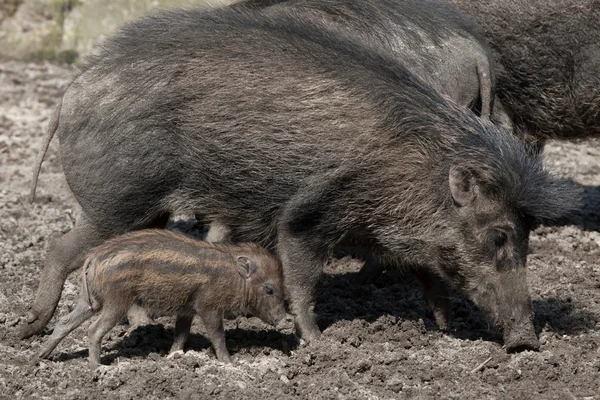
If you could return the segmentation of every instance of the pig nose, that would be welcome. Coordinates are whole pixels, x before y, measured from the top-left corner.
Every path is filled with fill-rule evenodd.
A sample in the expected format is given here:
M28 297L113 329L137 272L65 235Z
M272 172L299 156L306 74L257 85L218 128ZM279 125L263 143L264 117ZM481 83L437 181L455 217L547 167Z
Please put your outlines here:
M279 320L276 324L272 324L275 326L276 330L293 329L294 327L294 317L288 314L287 314L280 319Z
M530 321L526 321L519 324L515 324L509 327L505 331L504 340L507 352L512 353L521 352L527 350L537 351L540 347L540 344L536 336L533 325Z

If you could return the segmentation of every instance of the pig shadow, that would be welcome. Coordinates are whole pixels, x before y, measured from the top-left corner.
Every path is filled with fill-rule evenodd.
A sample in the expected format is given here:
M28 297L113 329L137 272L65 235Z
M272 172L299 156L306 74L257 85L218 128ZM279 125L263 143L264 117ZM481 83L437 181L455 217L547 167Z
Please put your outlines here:
M157 323L137 327L129 332L120 331L115 328L113 335L119 336L124 333L123 340L112 339L117 342L108 346L104 345L102 349L102 364L111 365L118 359L139 358L151 358L155 360L166 358L173 342L174 336L174 329ZM228 350L232 356L241 350L254 349L261 349L256 351L264 352L265 349L278 350L287 355L298 346L299 341L294 334L286 334L272 330L253 330L237 328L226 330L226 339ZM199 352L209 350L212 357L216 357L211 349L211 344L207 337L199 333L191 332L187 341L185 351L193 350ZM70 353L58 353L53 360L62 362L74 359L87 358L89 354L88 349Z
M434 331L439 329L431 311L423 299L420 285L410 275L401 271L386 271L373 285L361 285L356 282L358 273L350 273L334 275L326 274L319 289L316 308L319 326L323 330L339 321L360 319L372 323L382 316L391 315L398 321L415 321L422 320L427 330ZM597 316L579 308L571 300L552 297L533 301L534 325L538 337L543 329L563 335L580 333L594 328L598 320ZM450 312L446 334L459 339L468 340L483 340L503 344L502 333L491 325L474 304L459 293L450 290Z

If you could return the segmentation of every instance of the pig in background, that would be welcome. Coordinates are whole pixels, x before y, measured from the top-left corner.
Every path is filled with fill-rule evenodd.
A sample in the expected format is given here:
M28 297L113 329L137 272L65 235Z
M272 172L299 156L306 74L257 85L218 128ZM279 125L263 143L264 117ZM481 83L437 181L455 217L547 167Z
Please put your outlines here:
M257 242L276 251L281 258L292 311L300 334L310 342L321 335L313 311L316 287L326 259L336 246L356 247L385 264L423 269L443 278L475 302L493 324L503 327L507 349L537 348L525 267L531 220L541 218L558 218L578 203L569 183L551 176L538 157L530 156L521 142L471 113L450 103L397 62L397 58L381 47L368 46L291 10L278 12L276 18L262 13L228 8L207 12L192 9L159 13L127 26L103 48L66 91L54 125L60 140L61 159L67 181L83 212L73 229L50 245L37 294L26 323L19 327L21 338L37 333L51 319L67 274L81 265L85 251L110 237L126 231L163 225L175 210L192 210L204 221L220 221L240 240Z
M452 4L475 19L483 29L497 61L497 95L512 117L518 133L542 148L544 141L551 138L570 140L580 138L600 136L600 3L596 0L477 0L447 0Z
M226 347L223 326L223 314L230 311L249 312L275 327L286 315L283 297L283 276L280 262L267 251L252 244L230 245L216 245L196 240L164 230L143 230L115 237L92 250L84 263L80 296L74 310L58 322L51 337L47 340L39 354L40 358L47 358L65 336L99 311L99 316L88 330L90 368L96 368L100 363L101 342L104 335L114 327L134 304L149 309L176 315L175 338L170 353L182 352L191 328L194 315L200 315L218 359L225 362L232 362Z
M437 0L246 0L234 4L230 7L258 10L276 16L279 10L293 9L304 17L312 20L323 21L330 27L344 30L349 34L374 46L382 46L391 51L397 61L440 93L461 106L471 109L486 120L490 119L507 129L512 129L512 122L495 96L494 68L488 47L479 27L466 16L450 5Z

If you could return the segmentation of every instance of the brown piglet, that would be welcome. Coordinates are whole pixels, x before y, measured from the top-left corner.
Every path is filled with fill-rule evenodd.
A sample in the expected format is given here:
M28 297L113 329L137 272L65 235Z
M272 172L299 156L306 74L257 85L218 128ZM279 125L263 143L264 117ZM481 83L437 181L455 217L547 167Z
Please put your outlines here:
M39 358L47 358L64 337L95 313L101 310L99 318L90 326L88 333L90 367L95 368L100 364L101 339L113 328L134 304L164 313L177 315L175 330L175 339L170 352L182 352L189 333L194 315L198 314L202 319L219 361L232 362L226 346L223 325L223 313L227 311L249 312L275 327L286 315L283 297L283 276L280 261L264 249L254 244L228 245L203 242L164 230L141 230L110 239L90 252L84 264L80 297L74 310L60 320L39 354Z

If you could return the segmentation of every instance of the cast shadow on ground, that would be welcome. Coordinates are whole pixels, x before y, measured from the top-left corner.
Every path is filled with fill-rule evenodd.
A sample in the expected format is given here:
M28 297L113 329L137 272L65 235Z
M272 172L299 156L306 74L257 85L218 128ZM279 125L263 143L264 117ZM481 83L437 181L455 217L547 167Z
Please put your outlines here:
M118 359L126 359L136 357L146 358L152 355L160 357L166 357L173 342L174 331L172 327L167 328L163 324L157 323L137 327L129 332L125 333L122 340L110 346L103 346L101 359L103 364L111 365ZM246 350L256 348L278 350L286 354L298 346L298 340L294 334L286 334L272 330L254 330L235 328L226 331L226 339L228 350L232 356L242 349ZM212 347L210 342L203 334L191 332L185 350L203 351ZM62 362L74 359L87 358L89 354L87 349L70 353L58 352L53 356L54 361ZM211 350L211 356L215 357Z
M356 282L357 273L349 273L341 275L326 275L320 288L317 301L316 310L319 320L319 326L323 330L341 320L361 319L371 323L383 316L388 315L395 317L398 322L423 320L426 329L432 331L439 330L432 313L423 299L420 286L410 275L397 271L387 271L372 285L361 285ZM577 334L594 328L598 318L593 314L581 309L567 299L551 297L533 301L534 325L538 335L544 329L560 334ZM474 304L455 291L450 292L450 314L447 334L455 338L473 340L479 339L502 343L502 334L492 326Z

